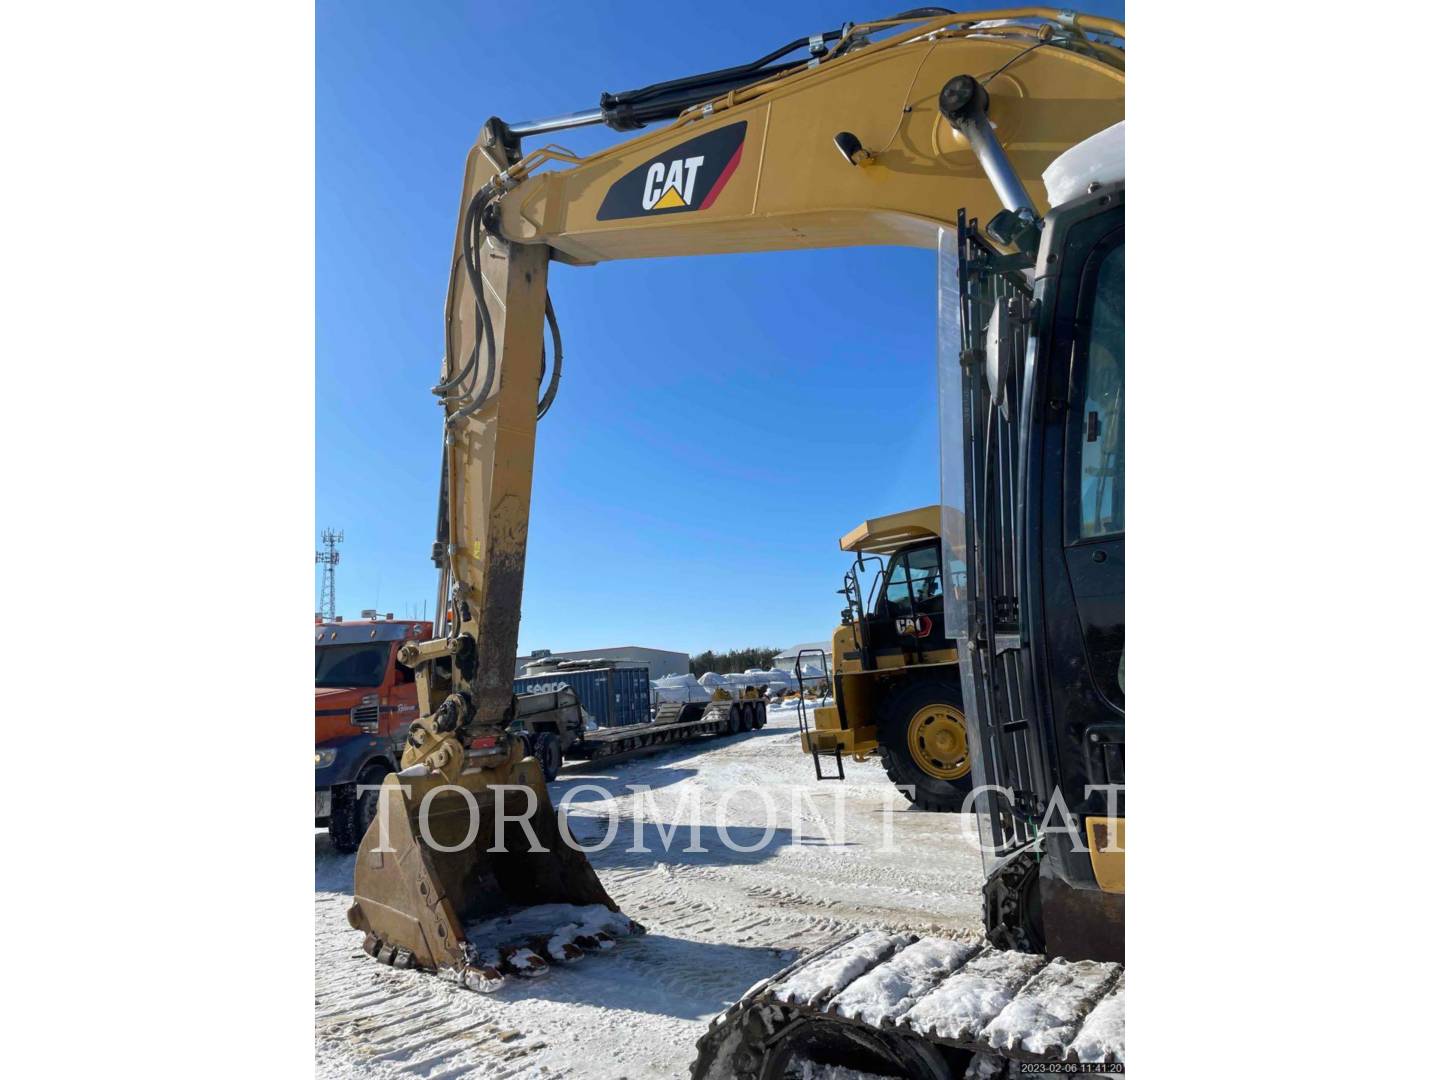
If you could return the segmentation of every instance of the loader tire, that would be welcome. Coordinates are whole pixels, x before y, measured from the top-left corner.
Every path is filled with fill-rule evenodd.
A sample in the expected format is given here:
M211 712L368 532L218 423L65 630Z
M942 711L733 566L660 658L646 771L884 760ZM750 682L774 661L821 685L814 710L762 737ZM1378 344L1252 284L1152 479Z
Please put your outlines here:
M888 777L919 809L937 812L960 812L973 782L963 714L963 701L959 685L938 680L927 680L894 692L883 705L878 735L879 753Z
M379 785L390 770L373 765L363 773L356 784L337 785L332 790L332 802L328 828L332 846L341 854L349 854L358 850L364 835L375 815L379 794L378 790L359 791L361 785Z
M541 766L544 779L547 783L554 782L563 763L563 751L558 737L551 733L540 733L534 737L534 753Z

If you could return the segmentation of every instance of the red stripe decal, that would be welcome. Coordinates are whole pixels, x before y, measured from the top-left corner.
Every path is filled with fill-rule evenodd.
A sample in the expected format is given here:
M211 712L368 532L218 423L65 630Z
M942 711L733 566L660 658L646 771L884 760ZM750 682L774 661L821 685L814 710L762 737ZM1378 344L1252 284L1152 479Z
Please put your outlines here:
M738 165L744 148L744 141L742 140L713 186L700 205L699 210L704 210L710 207L723 189Z

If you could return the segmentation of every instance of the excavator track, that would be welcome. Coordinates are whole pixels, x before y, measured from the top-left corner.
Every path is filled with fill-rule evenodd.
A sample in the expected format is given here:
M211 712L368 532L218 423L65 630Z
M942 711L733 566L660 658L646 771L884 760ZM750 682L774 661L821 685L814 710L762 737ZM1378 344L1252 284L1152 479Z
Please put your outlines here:
M980 941L921 937L875 930L853 935L807 956L754 987L716 1019L698 1042L691 1080L750 1080L831 1076L902 1077L926 1080L1020 1076L1023 1066L1044 1063L1124 1068L1124 974L1121 964L1046 958L1040 955L996 949Z

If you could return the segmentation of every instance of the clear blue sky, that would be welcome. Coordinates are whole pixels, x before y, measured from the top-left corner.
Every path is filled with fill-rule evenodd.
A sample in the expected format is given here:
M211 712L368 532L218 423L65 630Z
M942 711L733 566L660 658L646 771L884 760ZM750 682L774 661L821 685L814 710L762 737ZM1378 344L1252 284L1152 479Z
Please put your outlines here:
M868 249L618 262L591 268L552 267L551 287L567 350L559 400L540 425L519 651L635 644L689 651L825 639L838 620L840 579L849 562L836 539L865 517L939 501L935 387L935 254L917 249ZM317 542L326 525L346 530L337 575L338 611L353 618L366 606L405 613L434 598L433 542L440 414L430 394L442 351L442 313L465 156L487 116L524 120L594 107L600 94L751 60L798 36L906 9L905 0L731 4L395 2L323 0L317 4ZM558 141L584 153L624 138L603 128L565 133ZM1123 18L1122 4L1091 2L1080 10Z

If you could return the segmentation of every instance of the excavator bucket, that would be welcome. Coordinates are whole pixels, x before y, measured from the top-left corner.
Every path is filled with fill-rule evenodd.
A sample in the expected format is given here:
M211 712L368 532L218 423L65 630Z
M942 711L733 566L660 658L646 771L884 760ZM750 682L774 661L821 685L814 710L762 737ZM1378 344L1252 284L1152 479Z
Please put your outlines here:
M377 813L356 855L354 902L347 915L352 926L365 933L365 952L393 966L447 973L474 990L496 990L509 975L531 976L543 973L551 963L576 960L589 950L611 948L618 937L644 931L620 912L581 850L570 846L534 758L521 758L518 750L492 767L467 768L452 785L442 776L389 775L382 785Z

